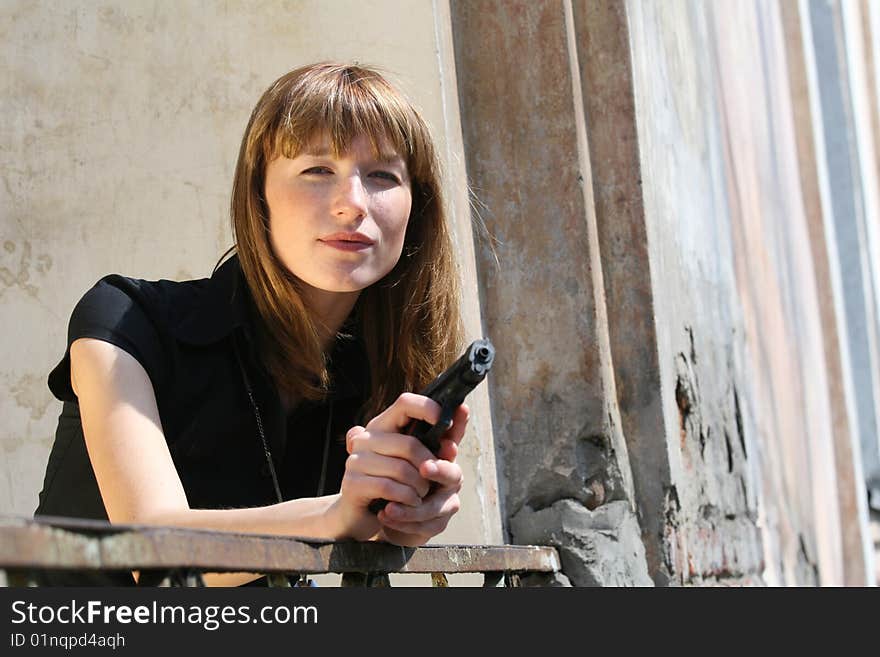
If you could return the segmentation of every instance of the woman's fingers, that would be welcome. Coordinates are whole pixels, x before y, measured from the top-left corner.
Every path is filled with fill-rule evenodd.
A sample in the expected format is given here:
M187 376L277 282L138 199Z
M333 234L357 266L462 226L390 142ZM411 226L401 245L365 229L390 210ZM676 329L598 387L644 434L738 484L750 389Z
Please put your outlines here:
M388 478L411 487L420 498L428 494L430 488L430 484L411 463L403 459L385 456L371 452L355 452L348 457L346 464L346 469L351 471L370 476Z
M426 479L438 483L440 488L449 489L460 490L463 480L463 474L461 468L454 463L443 460L430 460L422 463L419 467L418 471L420 475Z
M421 498L429 494L431 484L418 470L421 465L434 459L433 454L413 437L396 434L375 433L359 426L351 428L346 436L347 448L350 454L346 462L346 492L356 493L362 502L380 498L413 506L421 503ZM394 493L386 495L377 490L377 486L394 484ZM401 490L400 486L405 487L406 491Z
M357 427L349 431L347 438L347 449L350 454L361 452L371 452L408 461L413 467L418 468L424 461L435 459L434 455L415 438L401 434L387 433L364 429L358 432L354 431Z
M349 454L343 486L346 497L357 496L362 502L381 498L390 502L376 517L398 544L417 545L443 531L450 519L459 509L460 502L457 494L462 485L462 471L454 462L469 419L469 408L463 404L456 409L450 426L441 438L439 451L435 456L415 438L401 433L415 420L422 420L435 425L440 419L440 405L426 397L405 392L391 406L364 426L354 426L346 433L346 447Z
M411 546L424 544L429 539L445 530L451 518L460 508L460 500L458 492L461 488L463 477L461 469L457 464L444 460L427 460L421 464L418 471L421 476L434 483L435 489L422 499L421 504L416 505L400 504L391 500L377 516L387 539L395 544ZM455 443L451 440L444 440L449 449L456 449Z
M437 468L435 474L430 474L424 470L432 470L424 465L421 471L427 478L440 484L434 491L422 500L422 504L415 506L404 506L396 504L388 504L380 517L381 522L384 518L395 522L422 523L433 520L438 517L450 517L459 511L460 505L458 494L463 480L461 470L457 465L443 461L436 462Z
M356 438L361 440L382 434L391 435L395 434L400 435L414 419L422 419L431 424L439 421L441 408L437 403L426 397L405 392L396 402L364 427L360 426L352 427L346 434L346 444L348 452L352 453L354 449L353 443ZM463 438L468 424L470 412L467 404L461 404L454 412L451 425L441 438L441 446L446 440L457 446ZM446 460L453 461L457 453L456 449L448 447L443 452L435 455Z
M346 435L346 448L348 453L351 454L353 450L352 447L352 439L356 436L363 433L366 429L363 427L358 425L353 427L349 429Z
M417 507L412 507L395 503L390 503L378 514L377 518L382 525L404 533L429 538L443 531L452 517L460 508L460 499L456 491L448 491L430 496Z
M386 477L379 477L353 471L347 471L342 483L341 492L343 496L351 496L359 500L361 506L366 506L374 499L384 499L402 506L408 507L422 505L422 498L414 488L410 486Z
M449 523L451 516L446 516L438 517L428 521L422 522L404 522L381 516L385 512L380 512L379 520L383 527L389 528L401 533L415 537L419 540L415 544L420 544L425 542L434 536L444 531Z
M443 460L451 462L455 462L459 451L457 444L451 440L445 439L441 439L440 445L440 449L437 453L437 458Z

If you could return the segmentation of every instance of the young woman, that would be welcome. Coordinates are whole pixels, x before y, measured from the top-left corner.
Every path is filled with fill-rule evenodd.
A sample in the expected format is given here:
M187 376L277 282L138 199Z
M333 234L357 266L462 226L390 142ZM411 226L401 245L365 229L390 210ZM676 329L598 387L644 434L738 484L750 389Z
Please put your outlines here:
M233 254L207 279L180 282L138 280L115 275L102 278L77 304L70 321L67 354L49 376L50 389L64 403L36 514L106 519L114 523L154 524L334 539L381 540L413 547L442 531L458 508L462 474L454 459L468 421L468 408L460 407L436 457L403 430L412 419L439 420L439 405L410 391L421 389L456 358L462 345L457 274L444 213L436 154L426 125L412 105L375 70L358 66L319 64L294 70L273 83L255 106L242 141L232 192ZM132 583L130 573L100 578L57 576L46 583ZM214 574L207 583L236 584L247 578ZM377 497L390 501L376 516L367 507Z

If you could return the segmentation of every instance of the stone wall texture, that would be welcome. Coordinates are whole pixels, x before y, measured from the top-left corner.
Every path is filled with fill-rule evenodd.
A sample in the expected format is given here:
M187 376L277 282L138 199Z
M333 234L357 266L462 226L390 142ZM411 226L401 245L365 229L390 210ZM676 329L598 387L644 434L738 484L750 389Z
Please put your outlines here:
M63 346L66 318L81 292L107 271L171 279L206 275L230 241L226 208L237 143L252 103L276 75L311 60L347 59L382 65L421 104L441 146L464 285L467 332L492 337L498 355L488 383L475 393L473 427L463 447L467 484L463 509L441 541L557 545L565 572L553 582L576 585L862 585L877 582L880 501L880 5L870 0L756 0L710 3L694 0L460 0L206 4L102 1L62 4L7 1L0 8L1 77L0 302L7 326L0 394L0 513L32 512L58 410L44 383Z
M654 585L823 585L872 583L876 578L868 509L877 449L876 166L876 43L868 3L575 0L568 2L452 2L462 123L470 184L482 203L481 216L498 243L478 249L484 320L502 355L493 381L494 430L510 540L557 543L572 584L642 584L645 570ZM633 545L629 511L638 519L641 545Z

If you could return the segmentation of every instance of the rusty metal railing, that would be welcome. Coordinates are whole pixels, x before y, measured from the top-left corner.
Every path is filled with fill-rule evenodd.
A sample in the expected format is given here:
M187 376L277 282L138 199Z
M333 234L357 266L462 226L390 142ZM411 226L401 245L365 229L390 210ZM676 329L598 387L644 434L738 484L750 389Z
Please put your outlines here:
M554 548L537 546L433 545L416 548L404 548L377 542L338 542L152 526L111 525L103 522L60 518L28 518L0 515L0 585L28 585L36 581L36 574L42 571L121 571L136 570L149 574L149 582L166 586L199 586L203 584L201 574L208 572L253 572L267 575L270 585L288 585L291 580L302 576L341 572L343 586L388 586L388 573L431 573L433 586L447 586L447 573L483 573L485 586L519 586L521 576L530 575L530 581L541 581L541 576L550 577L560 570L559 556Z

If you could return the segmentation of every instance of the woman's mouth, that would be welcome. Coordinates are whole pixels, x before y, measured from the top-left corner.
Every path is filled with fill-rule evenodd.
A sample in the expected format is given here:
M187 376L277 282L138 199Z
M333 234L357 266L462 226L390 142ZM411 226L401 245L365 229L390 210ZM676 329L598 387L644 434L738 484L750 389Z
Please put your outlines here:
M346 251L360 251L370 247L375 243L370 238L360 233L337 233L321 238L319 241L326 245L339 250Z
M322 243L333 248L344 251L360 251L371 247L373 245L365 242L338 240L321 240Z

